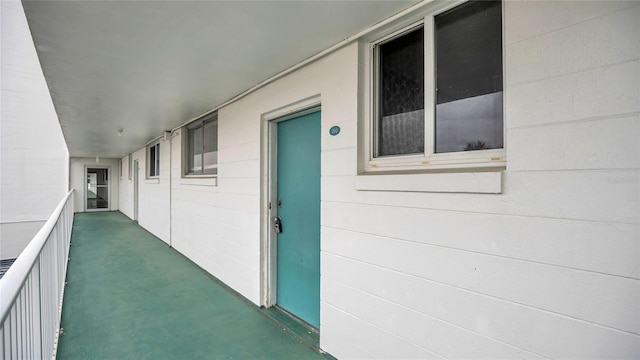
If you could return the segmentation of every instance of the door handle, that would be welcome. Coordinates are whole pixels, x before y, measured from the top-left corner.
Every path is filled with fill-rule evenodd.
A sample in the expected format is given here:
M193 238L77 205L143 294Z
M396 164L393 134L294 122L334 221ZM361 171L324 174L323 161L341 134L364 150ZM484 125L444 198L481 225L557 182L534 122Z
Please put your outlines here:
M281 217L277 216L273 218L274 224L274 230L276 234L282 233L283 229L282 228L282 221Z

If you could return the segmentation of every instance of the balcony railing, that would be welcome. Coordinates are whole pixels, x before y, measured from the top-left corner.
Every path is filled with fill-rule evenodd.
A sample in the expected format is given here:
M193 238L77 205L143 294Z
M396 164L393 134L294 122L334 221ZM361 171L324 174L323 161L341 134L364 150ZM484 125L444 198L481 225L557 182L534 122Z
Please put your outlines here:
M55 358L60 330L60 320L73 218L73 189L65 196L44 225L0 280L0 353L3 359L36 359Z

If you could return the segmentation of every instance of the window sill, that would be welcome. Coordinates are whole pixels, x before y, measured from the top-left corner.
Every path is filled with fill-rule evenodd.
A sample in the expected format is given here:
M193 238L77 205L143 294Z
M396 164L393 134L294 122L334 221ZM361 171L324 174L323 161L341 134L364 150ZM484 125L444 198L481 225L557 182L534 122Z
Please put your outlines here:
M447 173L411 174L373 175L360 175L356 176L356 190L363 191L382 191L415 192L454 193L471 193L498 194L502 193L502 171L494 172Z
M201 177L196 176L192 177L184 177L180 179L180 184L183 185L206 186L217 186L217 176L213 176Z
M146 178L145 180L145 184L158 184L160 183L160 179L158 178Z

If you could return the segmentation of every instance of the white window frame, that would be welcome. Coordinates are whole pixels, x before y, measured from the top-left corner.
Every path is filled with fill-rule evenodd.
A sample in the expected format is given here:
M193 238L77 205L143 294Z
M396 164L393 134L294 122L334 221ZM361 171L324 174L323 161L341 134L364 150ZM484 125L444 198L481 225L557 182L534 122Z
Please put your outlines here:
M204 135L204 123L214 122L219 131L219 122L217 112L213 113L184 126L182 129L183 138L182 136L182 154L183 152L182 160L182 178L216 178L218 175L218 160L215 165L216 170L216 174L199 174L190 172L189 163L190 159L189 158L191 144L189 139L189 135L192 130L199 128L203 128L203 137ZM215 142L218 143L219 135ZM202 166L204 167L204 156Z
M155 179L159 178L160 174L160 141L158 140L152 144L147 147L146 156L146 179ZM155 151L156 158L155 161L155 167L156 173L151 175L151 151Z
M434 42L435 32L434 17L467 1L435 3L414 15L399 21L380 31L376 31L364 39L365 48L363 54L366 66L364 84L365 89L363 123L364 161L360 173L370 173L408 171L428 172L432 170L439 171L453 170L472 171L476 169L484 171L491 170L504 170L506 166L506 109L504 19L504 0L502 1L502 11L503 101L503 148L495 149L441 153L435 153L435 53ZM377 60L378 52L377 47L419 27L423 27L424 37L425 97L424 102L425 115L424 128L425 145L423 154L415 154L375 157L376 136L378 123L377 111Z

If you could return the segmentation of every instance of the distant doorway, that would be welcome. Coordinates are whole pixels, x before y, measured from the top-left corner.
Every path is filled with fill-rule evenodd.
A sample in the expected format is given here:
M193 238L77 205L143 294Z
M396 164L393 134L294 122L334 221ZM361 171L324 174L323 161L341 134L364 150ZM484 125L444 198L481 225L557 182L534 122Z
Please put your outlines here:
M109 172L109 168L86 168L85 206L86 211L105 211L110 210Z

